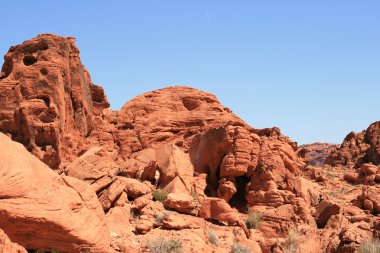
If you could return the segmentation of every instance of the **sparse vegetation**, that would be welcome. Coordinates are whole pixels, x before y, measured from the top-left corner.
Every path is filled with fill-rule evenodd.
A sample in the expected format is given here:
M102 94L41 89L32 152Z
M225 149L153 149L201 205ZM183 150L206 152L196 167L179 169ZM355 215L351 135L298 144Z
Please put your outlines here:
M157 214L155 218L155 223L158 227L159 226L162 224L163 220L164 220L169 217L169 213L167 212L162 212L158 214Z
M194 201L199 202L200 202L200 200L198 194L196 192L192 192L191 195L193 197Z
M152 253L182 253L183 251L182 241L179 239L174 239L172 238L167 240L162 236L161 236L156 239L152 241L148 241L146 246L150 251Z
M300 232L296 229L290 229L288 233L287 239L284 244L284 248L290 252L293 253L297 252L298 249L300 244L301 236Z
M138 214L135 210L131 210L130 213L130 219L129 217L130 222L135 223L140 218Z
M251 252L250 249L245 246L242 245L236 242L235 241L231 247L231 249L230 253L249 253Z
M378 239L372 239L374 240L367 241L362 243L358 249L358 253L379 253L380 251L380 240Z
M218 237L214 230L210 229L208 231L208 240L211 244L216 245L218 245Z
M327 193L330 197L337 198L341 198L349 192L349 190L342 188L338 191L331 191Z
M335 198L339 198L339 194L336 192L331 191L326 194L329 196Z
M168 192L167 190L163 189L159 189L155 190L152 194L153 198L157 201L164 202L164 201L169 193Z
M326 177L330 179L334 179L335 177L333 173L329 172L327 172L326 175Z
M234 236L234 239L236 239L236 237L240 234L238 230L237 229L233 229L232 232Z
M260 227L261 219L262 221L262 216L259 214L255 212L252 212L248 213L245 223L248 228L251 229L258 229Z

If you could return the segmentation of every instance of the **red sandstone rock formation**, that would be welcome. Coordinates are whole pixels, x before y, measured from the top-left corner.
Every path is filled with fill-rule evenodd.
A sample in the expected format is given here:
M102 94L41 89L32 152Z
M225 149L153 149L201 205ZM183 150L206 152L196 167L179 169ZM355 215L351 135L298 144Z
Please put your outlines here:
M231 244L238 243L249 248L254 252L285 252L289 247L287 239L289 231L296 229L299 237L298 252L346 252L355 250L364 240L380 236L380 226L373 214L377 213L376 190L373 186L362 192L343 181L343 175L333 168L328 173L324 168L304 166L306 160L315 165L321 165L332 146L323 144L307 146L297 153L297 145L281 133L278 128L255 129L248 125L220 103L214 95L188 87L170 87L143 94L126 103L120 111L112 111L101 87L93 84L88 73L80 62L78 50L74 44L74 39L50 35L41 35L9 50L6 56L0 80L0 131L21 143L34 155L54 169L59 169L60 177L6 138L6 145L17 147L17 151L10 149L2 154L5 160L0 160L0 175L16 175L0 182L0 225L12 240L28 248L48 249L54 247L63 251L75 251L86 246L94 252L107 252L111 234L112 249L122 252L136 252L147 249L148 242L161 235L181 240L187 252L231 252ZM365 132L348 137L338 150L333 152L326 162L333 165L362 164L366 162L379 163L378 132L379 124L375 123ZM360 170L358 177L376 183L376 173L372 165ZM248 229L245 223L248 212L255 212L260 218L260 226ZM307 170L313 171L311 180L305 178ZM210 234L219 239L217 244L211 243ZM12 188L14 178L21 187ZM18 166L9 167L9 159ZM11 203L21 206L17 211ZM45 239L38 239L42 233ZM39 217L43 222L37 224Z
M105 108L109 105L104 95L102 88L93 84L87 71L80 61L79 56L79 51L74 43L74 38L64 38L53 35L39 35L37 38L27 41L20 45L11 47L5 58L5 62L2 69L3 74L0 80L1 93L0 98L0 127L1 131L11 136L13 140L20 142L31 152L41 160L53 168L57 168L61 162L70 160L84 150L84 139L90 135L94 128L94 114L97 108Z
M297 152L300 157L304 159L309 164L315 166L322 166L324 163L327 157L330 156L331 152L339 146L335 144L325 143L311 143L313 144L301 145L299 148Z
M370 163L365 163L359 168L354 172L344 174L344 178L345 180L353 184L363 184L370 185L379 184L380 182L380 168Z
M3 230L0 229L0 253L27 253L27 252L24 248L19 245L15 243L11 242L7 235L5 234Z
M110 252L109 246L110 242L108 229L105 221L105 217L99 202L91 188L86 184L77 179L65 176L60 176L28 152L22 145L12 141L0 132L0 177L0 228L4 230L11 239L28 249L57 250L64 252L79 252L83 249L98 252Z
M360 167L364 163L372 163L375 165L380 165L380 121L379 121L372 124L365 130L359 133L350 132L345 138L343 142L337 150L333 151L331 155L326 159L326 164L334 166L349 166Z

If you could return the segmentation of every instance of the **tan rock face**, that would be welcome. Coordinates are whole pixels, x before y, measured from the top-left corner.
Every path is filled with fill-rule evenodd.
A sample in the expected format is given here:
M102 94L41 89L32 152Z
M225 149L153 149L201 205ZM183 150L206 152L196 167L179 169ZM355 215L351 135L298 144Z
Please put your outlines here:
M360 133L356 133L352 132L347 135L340 147L335 150L326 160L326 164L329 164L333 166L346 165L351 165L356 167L360 167L364 163L372 163L375 165L380 165L380 121L379 121L372 124L365 130Z
M67 165L64 170L66 175L77 178L83 180L91 181L95 181L107 175L114 175L119 171L119 166L113 160L102 157L100 153L103 149L100 147L95 147L90 149L85 153L81 156L72 162Z
M0 229L0 253L27 253L27 251L21 246L15 243L11 242L7 235L4 232L4 231Z
M105 217L97 197L89 186L77 179L58 175L36 158L28 153L22 145L11 141L8 137L0 133L0 173L1 177L0 186L0 226L14 242L18 243L28 249L49 249L53 246L60 251L78 252L82 249L88 249L98 252L108 252L110 241L108 229L105 222Z

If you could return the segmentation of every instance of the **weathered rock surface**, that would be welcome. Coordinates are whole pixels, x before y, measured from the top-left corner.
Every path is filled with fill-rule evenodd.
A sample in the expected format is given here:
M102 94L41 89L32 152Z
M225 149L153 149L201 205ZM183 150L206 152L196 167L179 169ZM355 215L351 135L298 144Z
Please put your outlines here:
M331 152L339 146L335 144L325 143L311 143L313 144L301 145L299 148L297 152L298 155L305 160L305 162L311 165L316 166L322 166L324 163L327 157L330 156Z
M352 132L347 135L340 147L333 151L331 155L326 159L326 164L334 166L350 166L359 167L365 163L372 163L375 165L380 165L380 121L379 121L372 124L365 130L359 133Z
M0 161L0 225L13 241L31 249L56 249L73 252L85 249L95 252L107 252L110 241L113 249L119 252L147 252L149 243L162 235L166 238L179 239L186 252L231 252L231 245L238 243L254 252L287 252L290 231L297 230L298 235L296 252L353 252L364 242L380 235L380 222L375 215L379 213L376 184L380 181L379 122L374 123L363 133L349 135L338 149L331 144L316 144L304 146L300 149L277 128L255 129L248 125L220 103L214 95L188 87L175 86L145 93L126 103L120 111L111 111L102 87L92 84L89 74L82 65L73 38L64 38L53 35L42 35L11 48L6 57L0 77L0 131L22 144L34 155L62 175L57 175L25 151L12 151L14 145L21 150L21 146L8 140L11 149L1 154L5 158ZM250 212L258 214L258 227L248 229L245 220ZM354 184L370 184L362 189ZM321 166L326 158L326 164L340 167Z
M86 249L98 252L109 252L110 238L103 211L95 194L89 186L77 179L65 176L61 177L32 155L20 144L15 142L0 132L0 177L0 226L14 242L18 243L28 249L53 249L65 252L79 252Z
M93 84L87 71L80 61L78 48L74 45L75 39L70 37L64 38L53 35L39 35L38 37L11 48L5 57L5 62L2 69L3 75L0 80L1 93L0 98L0 127L1 131L11 136L13 140L20 142L31 152L41 160L53 168L57 168L61 162L71 160L85 149L84 138L88 137L94 128L94 107L108 107L109 103L104 95L102 88Z
M356 171L354 172L347 173L344 175L344 179L349 182L353 184L359 184L372 185L380 183L380 168L370 163L364 163L366 164L362 164L360 168L356 169Z
M146 93L139 96L126 103L118 113L119 121L118 128L121 129L118 133L120 137L130 136L130 133L137 133L137 139L119 138L122 152L121 155L127 154L133 151L149 147L155 147L163 142L174 142L178 146L187 149L193 137L197 134L211 128L225 125L229 121L243 122L239 118L232 113L229 109L221 105L218 100L214 95L188 87L175 86L162 89Z
M198 211L199 207L199 203L190 195L186 193L170 193L165 200L165 201L164 205L169 208L180 212L183 213L196 215Z
M319 204L316 211L316 221L319 227L325 227L331 216L336 215L340 213L341 207L338 205L327 201L323 201L319 203Z
M27 251L21 246L16 243L11 242L7 235L5 234L3 230L0 229L0 253L27 253Z
M379 214L380 212L380 194L379 196L380 191L380 187L378 186L367 186L362 189L362 194L358 196L359 203L359 207L369 211L370 213Z

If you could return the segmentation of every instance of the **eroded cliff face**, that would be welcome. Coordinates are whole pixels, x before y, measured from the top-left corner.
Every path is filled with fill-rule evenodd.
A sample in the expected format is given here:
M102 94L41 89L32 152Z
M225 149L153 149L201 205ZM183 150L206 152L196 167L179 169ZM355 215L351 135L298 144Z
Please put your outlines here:
M107 237L102 235L104 216L111 236L113 251L132 252L149 248L149 241L160 235L181 239L187 252L230 252L232 243L241 243L255 252L285 252L290 247L287 236L295 230L299 238L297 248L299 252L332 252L349 246L354 250L364 239L373 237L352 226L353 222L344 218L348 212L370 219L369 231L376 231L376 222L362 210L367 198L353 196L359 207L342 206L329 196L324 189L329 180L316 180L318 170L308 167L314 174L310 179L305 169L306 161L296 154L297 145L276 128L256 129L248 125L230 110L222 105L214 95L188 87L175 86L145 93L129 101L118 111L111 110L103 89L92 83L89 74L80 62L79 53L73 38L65 38L53 35L41 35L10 49L5 58L0 81L0 131L22 144L39 159L61 174L62 178L54 172L47 173L46 178L39 172L41 179L33 181L36 185L41 184L41 189L31 191L30 208L22 206L28 212L37 212L32 200L40 198L55 207L55 199L44 195L48 188L46 181L52 181L54 189L68 201L62 203L66 215L73 211L79 223L95 215L91 224L101 232L95 234L88 231L88 227L78 228L70 221L61 220L48 211L41 217L56 225L52 234L47 233L48 227L35 225L40 216L24 218L13 206L0 207L0 211L7 212L6 216L0 216L0 224L11 239L29 249L47 249L46 240L63 249L90 247L95 250L107 248ZM7 168L8 172L20 175L19 186L32 187L27 182L28 172L36 169L26 165ZM378 134L375 126L367 135L374 140L366 146L366 157L376 160ZM11 189L9 181L0 181L0 186L11 200L18 203L20 196ZM350 233L351 229L358 230L364 238L354 241L349 237L343 246L336 239ZM70 197L70 188L81 188L87 195L81 201ZM254 214L260 225L252 227L246 220L248 213ZM25 233L17 233L8 217L13 217ZM27 244L28 229L33 229L35 242ZM210 230L220 241L216 244L209 242ZM57 234L68 239L64 242L55 242ZM15 161L10 157L4 157L4 165Z
M39 35L39 36L22 44L10 48L9 52L5 56L5 60L0 81L1 92L0 97L0 125L1 131L11 136L12 139L25 145L29 151L53 168L57 168L62 161L69 160L85 149L83 140L89 136L94 128L94 116L97 107L108 107L108 103L101 88L93 84L87 71L80 61L78 48L76 47L74 38L64 38L53 35Z

